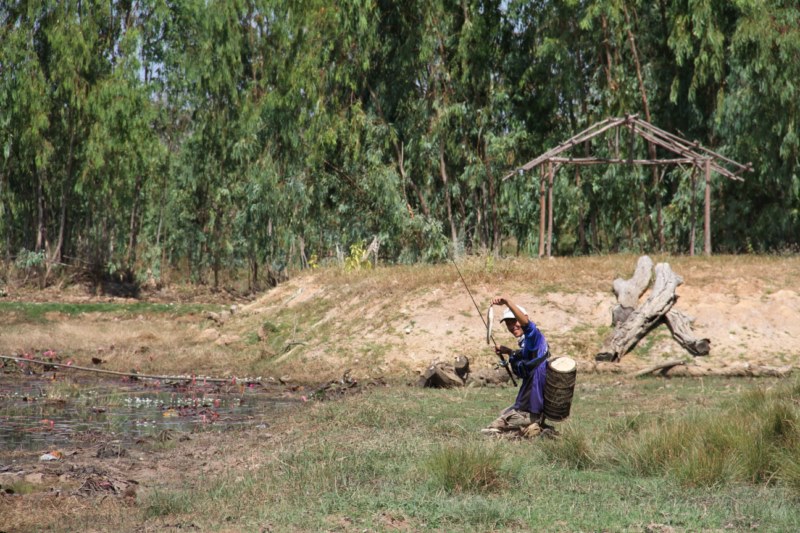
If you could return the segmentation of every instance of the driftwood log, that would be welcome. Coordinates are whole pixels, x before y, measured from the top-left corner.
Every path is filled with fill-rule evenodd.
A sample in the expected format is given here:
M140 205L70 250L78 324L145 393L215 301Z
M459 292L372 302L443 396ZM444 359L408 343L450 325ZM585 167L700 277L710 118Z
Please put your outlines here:
M655 281L651 293L646 300L629 315L626 320L617 326L612 334L606 341L596 357L597 361L617 361L631 349L653 328L672 307L677 299L675 292L677 287L683 282L682 278L672 271L668 263L659 263L655 268Z

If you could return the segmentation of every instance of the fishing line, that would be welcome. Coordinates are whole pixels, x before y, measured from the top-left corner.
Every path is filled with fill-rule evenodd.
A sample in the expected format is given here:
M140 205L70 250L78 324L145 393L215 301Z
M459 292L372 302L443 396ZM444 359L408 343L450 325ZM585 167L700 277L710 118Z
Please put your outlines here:
M461 280L469 295L485 327L488 332L489 327L468 286L455 260L451 257L451 261L455 267ZM517 385L510 368L506 365L503 365L515 387ZM498 346L492 334L490 336L495 348ZM498 353L498 356L504 364L506 361L502 354Z

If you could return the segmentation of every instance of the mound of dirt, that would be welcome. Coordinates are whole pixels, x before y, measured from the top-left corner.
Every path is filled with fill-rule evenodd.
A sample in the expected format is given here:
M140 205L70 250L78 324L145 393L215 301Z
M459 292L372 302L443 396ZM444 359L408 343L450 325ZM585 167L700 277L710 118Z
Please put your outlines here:
M435 360L451 362L456 355L466 355L479 367L495 364L494 350L485 344L485 328L468 292L449 266L443 265L415 275L426 278L424 282L408 280L414 273L410 267L389 267L375 271L340 274L305 272L242 308L236 319L239 323L266 322L292 331L286 340L287 350L276 357L281 361L305 361L304 366L335 374L354 366L373 374L402 375L422 371ZM797 364L800 344L800 296L796 287L781 285L788 279L800 279L797 258L742 264L711 258L678 258L672 268L686 280L677 290L680 310L693 318L695 335L711 339L711 353L702 363L721 366L743 362L760 365ZM584 262L593 260L572 259L519 261L499 275L467 268L465 276L483 315L492 297L503 295L526 307L533 321L547 337L554 355L566 355L579 360L592 360L610 330L611 311L616 302L610 287L615 276L631 276L637 258L628 257L630 271L620 271L620 266L596 268L594 282ZM674 341L665 326L659 326L619 363L634 367L689 355ZM498 343L514 346L514 340L501 324L494 324L494 336ZM580 281L571 286L569 277L577 272Z

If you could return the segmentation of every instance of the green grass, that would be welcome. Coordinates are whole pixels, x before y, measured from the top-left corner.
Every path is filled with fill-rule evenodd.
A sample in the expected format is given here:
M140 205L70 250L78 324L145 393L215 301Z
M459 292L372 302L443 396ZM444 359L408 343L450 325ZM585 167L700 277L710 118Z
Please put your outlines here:
M430 474L429 482L434 490L442 490L447 493L473 492L477 493L490 492L499 492L506 486L510 474L502 470L502 457L496 450L475 446L460 446L448 445L430 453L423 469Z
M260 466L200 480L190 486L159 488L145 504L145 519L159 517L169 521L188 514L201 530L228 527L249 530L268 524L276 530L327 530L564 531L643 531L654 525L682 530L758 529L785 531L800 529L799 384L791 383L715 380L640 380L624 383L594 376L578 387L571 420L557 425L563 437L553 440L517 441L484 437L478 433L514 395L511 389L426 390L402 387L378 389L342 401L310 404L302 416L293 416L293 428L302 435L257 447Z
M93 313L104 313L120 315L157 314L165 314L175 316L196 314L209 310L217 311L221 309L220 305L200 304L165 304L141 302L129 303L42 303L20 302L0 302L0 313L15 322L30 322L37 323L46 322L48 314L55 313L74 317L82 314Z

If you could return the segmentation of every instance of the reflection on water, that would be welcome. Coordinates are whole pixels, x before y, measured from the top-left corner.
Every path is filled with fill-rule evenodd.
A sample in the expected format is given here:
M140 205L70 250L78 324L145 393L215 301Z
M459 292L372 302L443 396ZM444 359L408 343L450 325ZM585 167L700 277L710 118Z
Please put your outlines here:
M232 427L268 425L276 412L297 406L297 400L277 397L266 393L259 387L198 385L178 388L157 386L143 382L134 383L82 380L78 382L58 374L56 380L0 374L0 449L22 449L35 450L86 443L111 438L130 441L157 434L166 429L185 432L208 431L223 431Z

